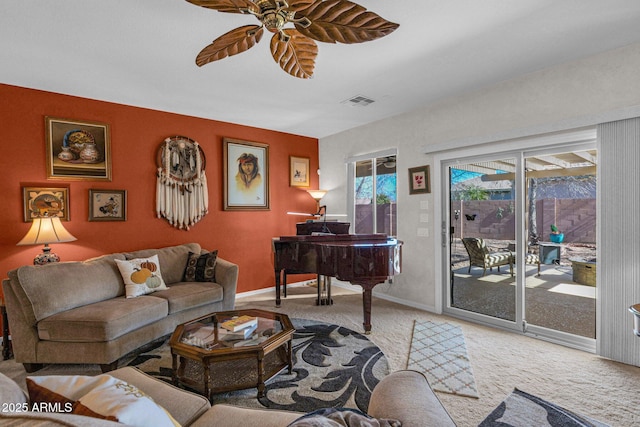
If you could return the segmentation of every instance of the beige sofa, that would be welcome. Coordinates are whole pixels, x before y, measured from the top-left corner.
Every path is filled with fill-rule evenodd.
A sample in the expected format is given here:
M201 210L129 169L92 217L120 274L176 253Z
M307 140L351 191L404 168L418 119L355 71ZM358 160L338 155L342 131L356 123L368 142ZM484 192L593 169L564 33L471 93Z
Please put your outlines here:
M234 309L238 271L238 266L218 257L215 266L215 282L182 282L189 253L200 254L203 250L197 242L159 249L148 249L127 253L115 253L81 262L64 262L40 266L23 266L8 273L9 279L2 281L15 358L29 373L39 369L45 364L100 364L104 372L115 369L119 358L144 345L171 333L178 324L217 311ZM161 275L169 288L134 298L126 298L123 279L115 261L149 257L157 254Z
M187 427L219 426L224 427L284 427L300 417L302 413L262 409L247 409L224 404L210 405L208 400L203 397L180 389L147 375L133 367L123 367L108 374L136 387L169 412L180 425ZM403 427L437 426L441 427L456 426L429 386L423 374L413 371L397 371L384 378L373 390L369 406L368 413L371 417L399 420ZM78 415L62 413L0 411L0 424L4 426L67 426L104 427L123 425L115 422ZM0 373L0 402L10 402L19 407L28 406L28 400L18 385Z

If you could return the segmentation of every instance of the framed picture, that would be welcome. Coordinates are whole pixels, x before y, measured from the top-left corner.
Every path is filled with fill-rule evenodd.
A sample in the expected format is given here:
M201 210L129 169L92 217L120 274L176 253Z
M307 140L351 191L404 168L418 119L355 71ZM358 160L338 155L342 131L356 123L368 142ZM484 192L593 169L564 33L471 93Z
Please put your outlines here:
M126 202L127 194L126 190L103 190L89 189L89 221L126 221L127 217L127 210Z
M430 193L430 186L429 165L424 165L426 166L422 166L411 168L409 168L409 194L415 194Z
M310 161L309 158L299 157L290 156L290 186L298 187L308 187L310 184L309 169L309 165Z
M269 163L268 152L269 146L266 144L223 138L223 152L224 210L269 210Z
M111 181L111 168L110 137L109 124L45 117L47 179Z
M23 191L24 219L25 222L32 222L34 218L46 216L52 217L54 216L59 217L61 221L69 221L69 187L22 187Z

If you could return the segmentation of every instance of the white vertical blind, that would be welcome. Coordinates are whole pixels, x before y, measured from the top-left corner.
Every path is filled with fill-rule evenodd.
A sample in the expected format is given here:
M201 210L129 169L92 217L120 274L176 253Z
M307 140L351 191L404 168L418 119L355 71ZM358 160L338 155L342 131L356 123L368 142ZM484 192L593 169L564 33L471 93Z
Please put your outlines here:
M633 315L627 310L631 305L640 303L640 118L636 118L598 125L599 155L598 182L599 207L598 220L599 224L598 249L597 288L599 292L600 315L599 352L601 356L640 367L640 337L636 337L633 332Z

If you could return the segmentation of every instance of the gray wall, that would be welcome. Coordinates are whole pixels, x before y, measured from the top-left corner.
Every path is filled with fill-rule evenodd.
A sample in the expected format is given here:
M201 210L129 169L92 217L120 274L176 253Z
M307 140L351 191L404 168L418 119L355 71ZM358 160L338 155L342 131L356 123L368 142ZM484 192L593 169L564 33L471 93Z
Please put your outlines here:
M435 210L440 209L440 201L433 199L432 194L409 195L407 179L402 172L411 167L432 163L434 156L425 154L427 146L460 146L473 143L485 143L516 137L570 129L640 115L640 80L637 72L640 68L640 43L549 68L454 98L449 98L421 109L321 139L319 144L320 156L320 187L331 191L322 200L336 212L347 212L346 158L374 151L397 147L398 187L398 236L403 242L403 273L394 280L394 285L376 291L391 299L428 310L438 311L441 303L438 297L442 285L440 277L436 277L435 252L439 247L434 239L440 237L440 229L433 222ZM600 246L601 251L611 251L613 257L623 250L617 245L606 247ZM432 188L441 184L438 176L432 176ZM636 276L640 276L640 264L633 266ZM640 191L627 196L638 201ZM426 228L427 232L419 236L418 231ZM603 186L599 191L605 192L611 190ZM638 286L626 282L623 287ZM415 81L416 86L429 82Z

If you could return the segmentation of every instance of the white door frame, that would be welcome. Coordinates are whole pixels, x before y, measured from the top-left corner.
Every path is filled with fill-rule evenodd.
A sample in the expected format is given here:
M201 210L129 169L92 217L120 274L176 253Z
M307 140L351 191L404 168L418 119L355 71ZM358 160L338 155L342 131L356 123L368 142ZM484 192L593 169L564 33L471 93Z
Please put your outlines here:
M436 278L440 278L440 286L436 286L436 308L438 312L444 312L450 315L539 338L567 346L591 352L596 352L596 340L577 336L533 325L526 325L523 318L524 302L524 260L522 256L517 257L516 294L517 301L515 322L508 321L455 308L449 306L450 286L448 261L450 254L448 231L449 205L449 186L448 167L458 162L469 163L490 156L494 159L498 157L510 157L516 159L516 202L519 207L523 206L524 186L522 167L524 158L541 151L548 153L556 151L577 151L596 148L596 127L572 131L497 142L490 144L482 144L461 148L434 152L434 177L440 177L440 185L433 186L434 200L440 201L441 208L434 211L435 224L440 224L440 238L434 239L435 269ZM517 253L524 254L525 230L524 211L520 208L515 210L520 213L516 219ZM598 314L595 321L599 322ZM597 306L599 311L599 300Z

